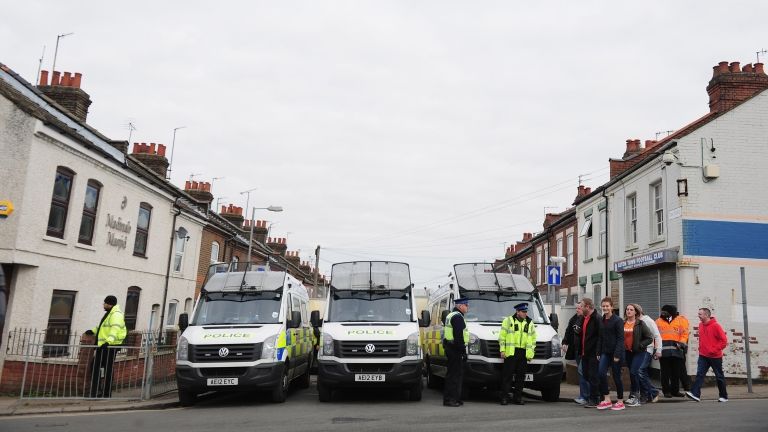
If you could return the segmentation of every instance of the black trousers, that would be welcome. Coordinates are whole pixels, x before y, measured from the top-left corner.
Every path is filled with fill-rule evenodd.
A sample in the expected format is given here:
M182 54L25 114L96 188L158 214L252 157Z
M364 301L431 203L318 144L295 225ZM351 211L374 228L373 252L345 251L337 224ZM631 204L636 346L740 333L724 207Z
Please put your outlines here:
M524 349L515 349L514 354L504 359L502 374L501 395L501 400L507 400L511 385L514 379L514 387L513 400L518 401L522 401L522 393L524 386L525 376L527 369L527 361Z
M118 350L117 346L108 348L103 345L96 348L92 363L90 381L90 398L102 397L107 398L111 397L114 362ZM103 374L104 382L99 382Z
M599 363L596 356L593 355L581 357L582 367L582 375L587 382L589 382L590 392L589 397L591 402L598 403L601 399L599 387L599 375L598 371L599 367Z
M688 376L685 364L685 359L678 357L662 357L660 360L660 377L662 388L662 392L665 394L676 394L680 393L680 384L682 380L683 389L688 390L691 386L690 377Z
M443 342L447 358L447 369L444 386L444 401L460 401L461 399L464 371L464 366L466 354L463 346L457 347L453 344L448 342Z

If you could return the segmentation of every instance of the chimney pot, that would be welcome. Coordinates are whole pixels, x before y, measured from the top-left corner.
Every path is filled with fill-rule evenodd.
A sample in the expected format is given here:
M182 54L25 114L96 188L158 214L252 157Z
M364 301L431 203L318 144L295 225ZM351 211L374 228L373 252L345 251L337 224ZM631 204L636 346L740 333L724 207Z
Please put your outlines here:
M47 86L48 84L48 78L49 74L47 70L42 70L41 73L39 83L40 86Z
M185 184L185 191L187 191L191 189L191 183L190 181L186 181Z
M730 72L732 73L736 73L740 72L740 63L738 62L734 62L730 63Z
M157 154L160 156L165 157L166 147L166 146L162 144L158 144L157 150Z
M727 61L721 61L723 62L719 62L718 67L719 74L725 74L729 72L728 63Z
M71 73L69 72L64 72L63 76L62 76L60 84L63 86L69 87L71 84Z
M71 82L71 86L75 88L80 88L81 86L82 73L77 72L74 75Z
M742 67L742 72L751 73L753 73L753 68L752 64L747 64Z
M765 74L764 69L764 64L762 63L755 63L754 66L754 72L758 74Z
M59 85L60 77L60 72L58 71L53 71L53 74L51 82L51 86L57 86Z
M226 211L226 206L224 205L222 205L221 209L221 213L225 213Z
M149 152L151 154L156 154L156 144L154 143L150 143Z

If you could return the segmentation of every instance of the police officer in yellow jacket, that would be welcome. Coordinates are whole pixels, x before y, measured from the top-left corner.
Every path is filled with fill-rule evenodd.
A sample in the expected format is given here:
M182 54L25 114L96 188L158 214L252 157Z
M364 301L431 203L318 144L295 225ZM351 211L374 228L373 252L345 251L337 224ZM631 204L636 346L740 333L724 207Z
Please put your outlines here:
M125 338L127 333L123 313L117 303L116 296L110 295L104 299L104 307L105 313L99 325L93 329L86 331L87 335L97 335L97 347L93 360L91 374L90 397L94 398L98 397L110 398L111 394L114 361L118 350L116 346L121 344ZM103 386L99 385L102 375L104 377Z
M447 369L444 386L444 406L458 407L464 404L461 400L464 367L467 357L466 350L466 346L469 340L469 333L466 326L464 315L468 309L468 298L459 298L454 300L455 307L452 312L447 315L445 322L443 338L443 345L447 359Z
M523 405L522 394L527 366L527 362L534 357L536 341L536 331L534 322L527 316L528 308L527 302L515 305L516 313L503 320L499 335L500 355L504 360L501 389L501 405L507 405L509 401L508 397L511 384L514 376L515 385L512 403L518 405Z

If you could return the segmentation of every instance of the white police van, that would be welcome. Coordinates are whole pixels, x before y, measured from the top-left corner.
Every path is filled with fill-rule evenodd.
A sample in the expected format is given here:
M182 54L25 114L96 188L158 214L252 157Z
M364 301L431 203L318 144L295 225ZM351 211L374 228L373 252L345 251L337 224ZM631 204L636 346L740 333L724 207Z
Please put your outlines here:
M378 261L359 261L334 264L332 268L318 356L318 377L317 382L320 402L331 401L335 389L345 388L356 389L402 388L408 390L409 400L420 400L422 395L422 360L419 339L419 324L416 316L409 267L406 263ZM320 326L319 311L312 311L312 325Z
M515 313L514 305L524 302L529 303L528 315L536 325L537 340L534 358L528 362L525 387L540 391L544 400L558 401L560 393L560 385L564 368L561 353L561 345L557 330L557 315L547 316L539 294L527 277L520 274L522 270L506 267L498 271L491 263L469 263L454 265L454 281L443 285L430 293L426 308L422 313L421 321L428 325L421 331L428 388L437 388L447 372L447 360L442 345L445 318L454 306L454 299L459 298L469 298L469 309L465 317L470 335L468 347L468 359L464 373L464 386L467 391L471 388L496 389L500 388L503 361L500 357L498 337L503 319Z
M198 394L211 391L252 390L270 390L272 402L285 402L290 383L295 380L301 388L309 388L313 343L313 336L308 317L308 293L303 284L285 271L272 271L264 267L253 268L245 263L213 264L190 319L185 313L180 316L179 327L183 332L178 341L176 371L179 400L183 406L195 403Z

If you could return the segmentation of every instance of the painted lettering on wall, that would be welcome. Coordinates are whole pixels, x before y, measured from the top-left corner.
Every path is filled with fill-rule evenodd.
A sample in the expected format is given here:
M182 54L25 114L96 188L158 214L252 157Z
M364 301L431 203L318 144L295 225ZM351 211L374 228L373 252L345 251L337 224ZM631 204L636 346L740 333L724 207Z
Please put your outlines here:
M107 226L112 229L120 231L126 234L130 234L132 228L130 221L123 221L121 217L115 217L114 215L108 214L107 217Z
M127 248L128 237L127 234L130 234L132 229L130 221L123 221L121 217L116 217L108 213L106 225L110 230L114 230L119 232L107 231L107 244L116 247L118 251Z
M122 235L116 234L112 232L107 232L107 244L112 246L117 247L118 251L126 248L128 240L128 238L126 235Z

